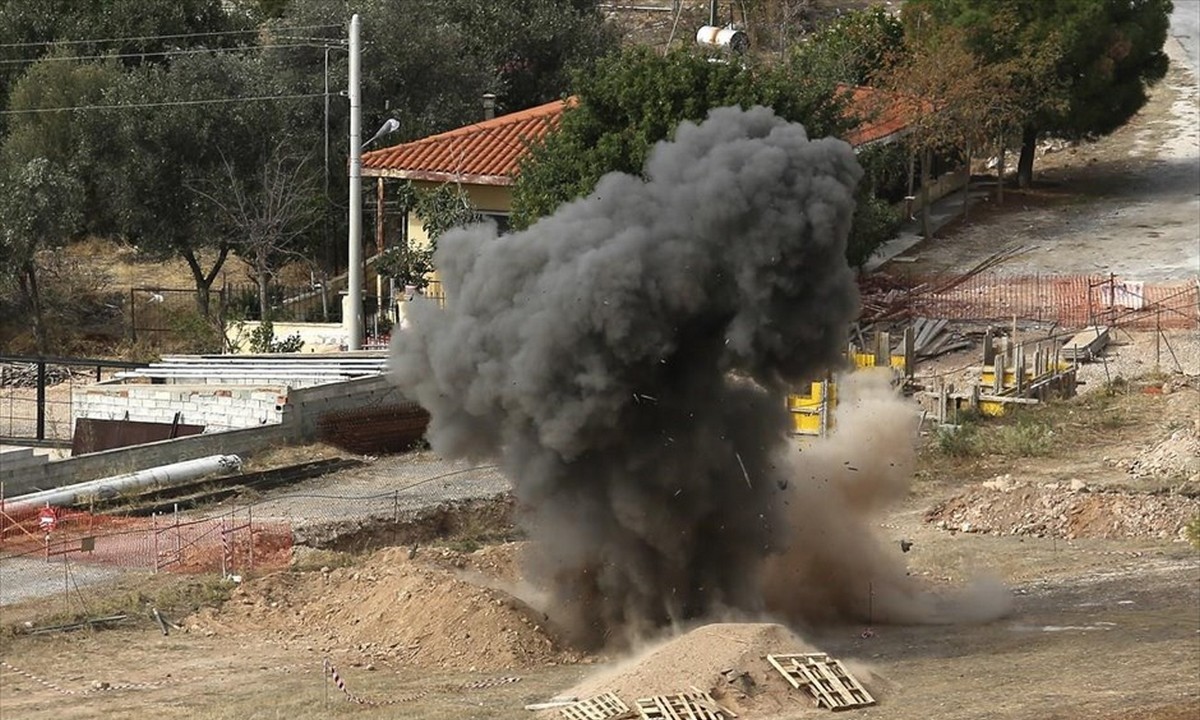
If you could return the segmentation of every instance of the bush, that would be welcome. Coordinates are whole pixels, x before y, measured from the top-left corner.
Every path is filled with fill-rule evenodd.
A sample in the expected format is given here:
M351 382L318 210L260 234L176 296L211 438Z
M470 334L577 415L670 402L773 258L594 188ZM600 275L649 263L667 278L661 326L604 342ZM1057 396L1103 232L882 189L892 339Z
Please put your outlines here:
M972 457L980 454L978 439L978 426L971 421L960 425L939 427L936 439L937 448L940 453L953 457Z
M995 454L1017 457L1041 457L1050 454L1054 444L1054 438L1052 430L1048 424L1031 418L1019 417L1015 423L996 428L989 449Z
M250 349L254 353L284 353L299 352L305 345L298 332L278 341L276 340L272 321L264 321L251 331L249 338Z
M848 240L846 254L848 263L853 267L860 267L866 263L878 247L896 235L901 224L900 215L886 202L867 192L860 192Z

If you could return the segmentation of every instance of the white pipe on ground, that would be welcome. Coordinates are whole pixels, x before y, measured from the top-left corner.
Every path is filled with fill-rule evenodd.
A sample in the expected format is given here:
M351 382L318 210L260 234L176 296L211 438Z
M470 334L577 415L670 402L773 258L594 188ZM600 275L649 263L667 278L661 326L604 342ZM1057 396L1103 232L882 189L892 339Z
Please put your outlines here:
M141 470L134 472L17 496L4 502L3 509L9 514L33 510L48 505L54 506L69 505L91 496L110 497L123 491L157 485L169 486L194 480L215 472L240 470L243 461L236 455L215 455Z

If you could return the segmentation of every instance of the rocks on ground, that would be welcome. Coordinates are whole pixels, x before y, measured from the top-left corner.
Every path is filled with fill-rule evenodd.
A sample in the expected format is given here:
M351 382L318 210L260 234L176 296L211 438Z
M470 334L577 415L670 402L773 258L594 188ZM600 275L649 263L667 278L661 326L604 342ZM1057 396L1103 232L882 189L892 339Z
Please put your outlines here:
M1151 538L1171 540L1186 540L1186 525L1200 510L1200 499L1181 495L1143 493L1120 491L1093 491L1080 479L1040 484L1019 481L1005 475L970 488L964 492L935 506L926 513L925 520L949 531L1003 535L1055 536L1067 539L1086 538Z

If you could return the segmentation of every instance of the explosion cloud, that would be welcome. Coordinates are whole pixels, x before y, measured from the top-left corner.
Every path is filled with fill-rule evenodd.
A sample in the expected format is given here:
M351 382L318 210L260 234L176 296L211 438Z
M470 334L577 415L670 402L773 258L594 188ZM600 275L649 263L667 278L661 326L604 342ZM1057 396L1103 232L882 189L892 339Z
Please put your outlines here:
M797 470L785 457L788 421L783 401L786 388L812 379L837 364L858 300L853 276L843 256L861 170L848 144L834 139L809 140L802 126L785 122L764 107L716 109L701 124L682 123L674 139L652 148L643 178L614 173L603 178L590 196L568 204L527 230L499 237L489 224L457 230L442 236L435 259L449 300L445 309L415 303L394 350L393 367L402 388L432 413L428 439L442 456L497 461L511 480L533 543L530 572L551 594L548 611L581 640L595 643L726 609L755 613L764 610L763 564L791 534L780 497Z

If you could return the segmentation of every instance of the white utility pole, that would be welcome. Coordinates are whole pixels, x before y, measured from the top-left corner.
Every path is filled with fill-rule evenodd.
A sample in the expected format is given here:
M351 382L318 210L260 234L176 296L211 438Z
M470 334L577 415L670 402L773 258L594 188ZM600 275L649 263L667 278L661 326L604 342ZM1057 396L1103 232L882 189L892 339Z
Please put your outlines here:
M355 13L350 20L349 43L348 95L350 108L349 155L349 214L348 285L347 304L343 305L344 324L348 332L348 350L355 351L362 349L363 335L362 291L363 287L361 172L362 171L361 146L360 39L360 17Z

